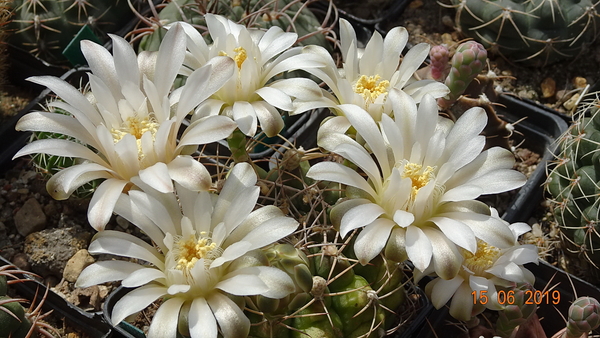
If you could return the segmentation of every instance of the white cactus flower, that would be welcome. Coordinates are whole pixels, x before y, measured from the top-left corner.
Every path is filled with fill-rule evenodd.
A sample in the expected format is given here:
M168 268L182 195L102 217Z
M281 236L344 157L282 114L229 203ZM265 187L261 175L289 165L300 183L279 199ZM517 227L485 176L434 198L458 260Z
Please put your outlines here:
M209 143L228 137L237 126L231 119L221 116L213 116L197 121L188 127L178 141L177 135L184 117L222 86L232 73L235 66L233 61L226 57L214 58L202 68L189 75L185 86L172 92L171 88L185 57L185 33L178 24L166 36L158 52L152 56L146 53L137 56L127 41L120 37L111 35L113 42L113 56L101 46L89 41L83 41L80 45L92 71L89 75L90 91L85 95L61 79L49 76L32 77L28 80L50 88L60 99L48 105L63 110L68 115L45 111L32 112L24 116L17 124L17 130L59 133L73 137L77 142L58 139L45 139L32 142L20 150L15 157L36 153L81 158L81 163L62 170L53 176L47 184L48 192L56 199L66 199L80 186L95 179L104 179L92 197L88 212L88 220L95 229L102 230L110 218L119 195L134 187L131 179L138 177L147 184L163 192L173 191L173 181L194 190L208 190L212 181L205 167L186 153L185 146Z
M508 287L520 283L526 283L533 285L536 277L527 269L523 265L527 263L538 263L538 253L535 245L519 245L516 238L531 229L526 223L514 223L509 226L514 236L513 246L503 249L495 247L479 239L477 249L474 254L461 249L464 258L461 268L457 276L448 280L437 278L427 284L426 291L433 305L438 309L442 307L451 299L450 308L450 314L456 319L467 321L487 308L494 310L501 310L504 304L500 304L503 298L499 298L496 286ZM498 217L497 213L493 213L494 217Z
M236 70L227 83L198 109L193 119L205 116L220 109L220 113L234 119L243 133L251 137L256 133L258 123L267 136L272 137L281 131L284 125L283 119L278 109L297 114L313 108L309 104L313 98L319 98L322 94L316 83L306 78L292 78L273 81L275 76L288 71L325 66L318 56L311 53L302 53L303 47L289 48L297 41L297 34L284 31L275 25L265 32L258 29L249 29L218 15L208 14L205 17L209 33L213 41L212 45L207 45L200 33L192 26L188 24L184 25L188 38L188 54L184 63L190 71L199 68L214 57L224 55L235 59Z
M77 286L86 287L111 281L120 281L123 286L133 289L115 304L110 318L115 325L130 315L139 312L161 297L164 301L154 316L148 334L149 338L176 338L179 318L187 318L187 323L183 323L192 338L216 338L219 333L226 338L247 337L251 324L234 298L243 302L243 296L256 295L279 299L296 290L294 282L284 271L265 265L266 256L260 249L289 235L297 229L298 222L286 216L276 206L267 206L254 210L259 194L256 175L248 163L240 163L233 167L218 197L209 192L192 192L178 185L176 195L172 193L163 194L155 191L131 191L129 195L121 195L116 212L130 221L150 237L154 246L130 234L108 230L96 234L89 248L91 254L110 254L145 261L141 264L123 260L99 261L87 267L78 278Z
M420 68L427 56L430 48L428 44L422 43L412 47L403 58L402 53L408 40L408 33L404 27L396 27L389 31L384 40L378 32L374 32L364 49L358 48L356 34L351 24L344 19L340 19L340 35L342 56L344 61L342 70L337 68L333 59L326 50L313 46L311 51L320 55L328 62L326 67L306 69L307 71L324 81L334 95L324 96L321 100L322 105L334 108L343 104L354 104L366 110L376 121L380 121L382 114L392 115L392 106L388 99L389 91L394 88L403 91L409 95L418 103L426 93L436 98L445 96L449 91L448 87L442 83L432 80L418 80L413 77L414 73ZM336 114L343 115L343 110L337 110Z
M458 247L475 253L478 238L499 248L511 247L513 240L511 230L500 221L490 215L489 208L483 203L474 200L481 195L498 193L518 188L526 182L525 176L513 169L514 157L510 151L497 147L482 151L486 138L480 134L486 124L487 118L482 108L469 109L455 122L439 116L435 99L428 94L423 97L418 108L413 98L400 90L392 89L389 98L393 106L394 119L385 114L378 125L364 109L353 105L340 105L348 122L335 128L321 127L328 131L320 133L318 144L327 150L340 155L358 167L366 174L367 180L356 171L340 163L322 162L312 166L307 175L314 179L338 182L348 186L347 195L353 197L336 206L339 218L339 229L342 237L357 228L363 228L356 239L354 249L361 264L366 264L384 249L387 257L399 261L408 257L418 270L423 271L432 265L439 276L449 279L457 275L461 260ZM364 147L345 133L351 125L364 141Z

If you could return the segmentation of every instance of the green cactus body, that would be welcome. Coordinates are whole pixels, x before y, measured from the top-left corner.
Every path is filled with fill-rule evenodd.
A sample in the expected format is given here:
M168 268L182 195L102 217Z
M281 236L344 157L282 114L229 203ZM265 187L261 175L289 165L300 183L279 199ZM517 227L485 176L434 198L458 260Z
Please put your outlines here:
M574 57L580 54L586 46L593 42L596 36L599 22L594 8L599 0L490 0L486 1L476 0L451 0L456 10L456 24L463 34L481 43L487 48L517 62L526 62L535 66L542 66L562 59Z
M13 332L17 331L21 326L22 324L26 324L25 319L25 311L19 302L7 296L0 296L0 305L3 309L0 309L0 336L2 338L11 336Z
M8 290L8 286L7 279L5 275L0 275L0 296L4 296L7 294Z
M566 247L570 250L586 257L597 267L600 262L600 237L598 236L600 187L597 183L600 179L600 116L597 93L592 93L593 99L583 101L580 105L577 113L574 118L574 122L570 127L559 139L558 148L559 153L556 160L556 164L550 173L545 185L546 189L552 197L554 214L562 232Z
M305 309L299 312L293 320L293 326L296 330L292 331L291 336L293 338L340 338L344 337L342 332L343 324L338 314L329 309L326 310L323 306L321 302L314 302Z
M355 275L352 281L347 285L338 289L332 289L332 292L337 292L338 294L333 296L332 303L333 308L337 313L342 321L343 327L344 337L356 337L361 336L368 337L374 330L385 327L385 314L382 308L377 306L376 293L370 286L368 281L363 277L359 275Z
M159 12L159 19L162 25L178 21L184 21L199 27L207 27L203 14L212 13L224 16L230 20L251 27L267 29L273 26L278 26L284 30L290 29L298 34L299 39L306 36L298 45L319 45L331 49L323 34L313 34L321 29L321 24L311 11L295 0L279 0L275 1L261 0L243 0L239 1L225 0L210 0L204 9L194 0L172 0ZM144 36L139 45L139 51L157 51L165 33L165 29L157 29L151 34ZM294 22L289 22L292 17Z
M28 51L50 63L63 63L67 60L61 53L85 24L91 27L100 41L107 41L106 33L116 32L134 17L126 0L65 0L61 1L53 0L14 0L12 4L13 19L9 27L13 32L9 39L9 43Z

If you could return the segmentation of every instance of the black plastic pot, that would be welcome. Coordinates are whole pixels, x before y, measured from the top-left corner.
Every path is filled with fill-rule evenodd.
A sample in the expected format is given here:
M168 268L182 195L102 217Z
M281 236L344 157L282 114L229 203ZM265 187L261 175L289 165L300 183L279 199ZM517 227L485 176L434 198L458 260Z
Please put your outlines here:
M502 218L510 223L521 221L526 222L541 200L543 195L542 183L546 180L546 165L554 159L555 140L568 128L567 123L551 110L519 99L509 95L500 95L499 103L505 107L497 106L497 112L500 117L511 123L524 119L514 125L516 131L520 132L513 135L516 144L523 142L520 146L540 154L541 160L536 169L512 199L506 211L502 214Z
M94 313L86 312L66 300L48 288L43 284L26 274L19 278L27 279L25 282L15 283L9 286L17 292L19 296L29 300L32 304L38 304L42 303L43 312L52 311L53 315L64 319L74 328L76 328L91 338L106 338L113 337L111 326L103 321L102 312ZM0 256L0 266L13 264ZM44 302L43 298L47 290L47 294Z
M417 311L413 318L408 319L408 326L402 330L387 337L390 338L412 338L421 328L424 324L427 318L433 309L433 307L421 289L415 288L416 296L417 294L415 306ZM105 301L103 310L104 320L108 323L110 323L110 314L117 301L126 294L131 291L131 289L120 286L109 295ZM113 328L114 333L113 337L132 338L144 338L146 337L142 331L136 327L126 322L122 322Z

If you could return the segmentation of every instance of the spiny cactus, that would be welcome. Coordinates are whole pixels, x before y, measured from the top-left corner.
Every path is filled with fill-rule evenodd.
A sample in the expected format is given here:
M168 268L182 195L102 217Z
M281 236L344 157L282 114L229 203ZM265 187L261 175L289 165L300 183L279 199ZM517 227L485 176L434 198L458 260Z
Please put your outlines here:
M166 4L162 6L158 17L148 18L145 21L151 28L141 28L132 32L134 41L141 38L139 46L140 51L146 50L151 51L157 50L160 43L165 34L165 30L160 27L176 21L185 21L195 26L201 31L207 29L203 14L212 13L222 15L235 22L251 27L267 29L273 26L278 26L285 30L289 30L297 33L300 45L315 44L329 48L329 44L326 40L325 34L331 27L325 27L306 6L306 4L298 0L209 0L205 1L187 0L165 0Z
M67 60L61 53L86 24L94 31L87 38L93 38L94 32L99 43L108 39L107 33L116 32L134 17L127 0L66 0L61 1L51 0L14 0L12 4L13 18L10 28L13 32L8 41L12 44L26 50L50 63L63 63Z
M28 311L20 304L27 301L26 299L14 298L8 295L10 285L16 283L25 281L15 275L24 273L26 272L10 265L0 266L0 338L19 338L32 337L33 335L51 338L55 336L51 332L58 332L53 327L48 324L40 321L50 313L41 313L41 302L37 307L31 306Z
M579 106L572 125L558 140L558 153L555 164L548 176L545 186L550 195L556 220L561 230L563 241L567 249L586 259L596 267L600 267L600 237L599 232L600 188L597 182L600 181L600 112L598 108L600 104L599 93L592 93L584 98L583 102Z
M456 16L455 23L463 34L480 42L488 49L516 62L526 62L535 66L542 66L559 60L578 56L596 37L600 24L596 8L598 0L454 0L450 0L456 9Z
M577 298L572 304L569 309L567 326L566 331L566 338L578 338L591 331L594 330L600 326L600 303L594 298L585 296Z

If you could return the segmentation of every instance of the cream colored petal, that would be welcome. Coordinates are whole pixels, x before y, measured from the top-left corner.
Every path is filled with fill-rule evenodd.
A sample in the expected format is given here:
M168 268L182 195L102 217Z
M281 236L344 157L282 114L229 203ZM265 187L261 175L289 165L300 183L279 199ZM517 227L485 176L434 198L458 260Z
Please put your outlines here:
M256 115L260 124L261 130L269 137L273 137L277 135L284 127L284 122L281 115L277 109L266 102L262 101L256 101L252 103Z
M107 261L100 261L88 266L82 271L77 280L75 286L83 288L89 287L95 285L103 284L107 282L118 281L123 280L136 271L144 268L144 267L136 263L126 261L114 260L109 260Z
M308 177L316 180L320 180L336 182L355 187L364 191L373 197L378 195L362 176L355 171L339 163L329 162L321 162L311 167L307 174Z
M250 322L241 309L230 299L221 293L220 293L216 292L209 295L207 299L209 305L219 325L224 337L245 337L248 335L250 328Z
M383 218L375 220L363 228L358 235L354 246L354 250L360 264L366 265L374 258L381 253L387 242L390 235L391 231L395 224L391 220Z
M117 325L127 317L132 314L139 312L147 307L156 300L166 294L166 287L153 284L149 284L133 290L128 293L119 300L118 300L113 309L111 316L111 321L113 325Z
M207 191L210 187L212 183L212 180L208 171L203 164L189 156L180 155L167 164L168 172L168 176L174 181L189 190L198 191Z
M114 208L119 196L122 192L127 183L127 181L109 178L101 183L96 189L93 195L88 208L88 220L91 226L98 231L102 231L110 219L113 213Z
M153 246L134 236L126 233L112 230L104 230L96 234L93 240L90 244L88 251L93 254L109 254L124 257L141 259L155 265L158 269L163 270L164 266L163 257Z
M190 334L192 338L217 338L218 334L217 322L207 302L204 298L198 297L193 300L189 312L189 324Z
M148 338L155 338L176 337L179 320L179 312L185 300L184 298L177 297L173 297L162 303L154 315L147 335Z

